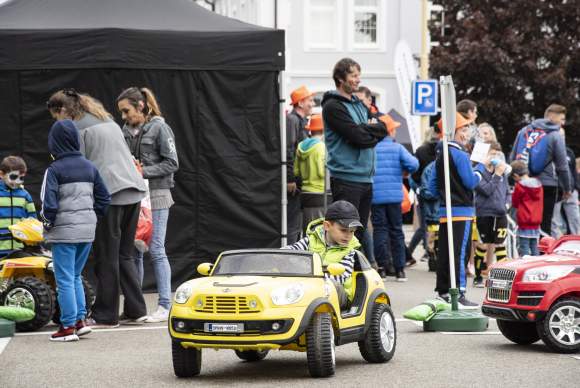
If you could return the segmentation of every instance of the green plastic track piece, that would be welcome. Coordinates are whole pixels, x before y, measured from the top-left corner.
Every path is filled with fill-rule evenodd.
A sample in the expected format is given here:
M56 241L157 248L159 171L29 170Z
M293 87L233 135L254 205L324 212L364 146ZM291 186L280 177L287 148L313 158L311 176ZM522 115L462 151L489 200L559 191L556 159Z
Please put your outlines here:
M488 327L489 321L487 317L477 310L460 310L458 311L443 311L436 314L429 320L424 322L423 325L424 331L436 331L459 332L479 332L486 331Z
M15 323L12 321L7 320L0 318L0 338L8 337L12 337L14 335L15 329Z

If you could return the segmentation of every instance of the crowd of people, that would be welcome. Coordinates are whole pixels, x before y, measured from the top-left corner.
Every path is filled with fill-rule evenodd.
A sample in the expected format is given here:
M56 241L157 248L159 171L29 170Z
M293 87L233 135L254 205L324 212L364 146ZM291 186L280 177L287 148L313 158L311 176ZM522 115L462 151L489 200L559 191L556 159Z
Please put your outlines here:
M333 74L336 90L327 92L322 98L322 115L312 114L313 96L304 85L292 93L293 110L287 116L289 171L288 191L295 203L288 207L288 240L291 248L326 252L336 246L347 247L333 262L342 262L351 273L350 252L360 248L383 277L394 276L400 282L406 281L405 267L417 262L412 256L419 243L423 246L430 270L437 272L435 290L439 298L449 301L450 278L446 197L444 178L442 119L424 135L425 142L412 154L395 140L398 123L374 105L371 91L360 84L361 66L352 59L344 58L335 65ZM543 118L534 120L519 131L507 159L491 123L477 123L478 107L474 101L462 100L457 104L455 126L448 142L451 212L456 283L460 293L459 302L464 309L478 307L466 295L468 274L472 274L474 287L483 287L488 265L507 258L506 239L509 233L517 235L517 256L538 255L538 239L543 235L578 234L579 218L576 159L572 150L565 145L565 107L553 103L547 108ZM406 189L404 177L415 194L418 226L407 246L402 227L403 206ZM344 218L321 219L323 200L329 194L329 203L338 203L345 214ZM343 203L351 204L358 216L357 222L352 222L353 214ZM337 240L339 230L346 236L349 231L353 236ZM349 280L342 278L336 282L347 285ZM316 144L316 152L304 152ZM317 247L312 246L312 237L316 235ZM510 228L510 217L517 226ZM312 203L313 193L319 201Z
M53 341L74 341L96 329L119 327L120 323L134 324L167 321L171 302L171 270L165 250L165 236L169 209L173 203L170 189L174 186L173 175L179 167L173 132L164 120L153 92L148 89L134 87L123 91L115 101L125 123L120 128L99 101L89 95L66 89L55 92L47 102L47 109L55 121L48 135L48 149L53 159L44 176L41 193L42 207L38 215L44 226L44 237L52 252L60 315L60 328L49 338ZM12 224L28 217L36 217L35 207L23 184L27 169L24 160L16 156L7 156L0 165L0 200L8 201L2 215ZM149 249L153 264L159 297L157 310L148 315L141 285L143 277L142 255L136 250L135 239L142 201L150 196L153 219L153 230ZM96 282L96 298L89 318L81 275L92 248L94 258ZM19 242L5 234L0 244L3 253L20 248ZM119 314L121 292L124 296L122 313Z

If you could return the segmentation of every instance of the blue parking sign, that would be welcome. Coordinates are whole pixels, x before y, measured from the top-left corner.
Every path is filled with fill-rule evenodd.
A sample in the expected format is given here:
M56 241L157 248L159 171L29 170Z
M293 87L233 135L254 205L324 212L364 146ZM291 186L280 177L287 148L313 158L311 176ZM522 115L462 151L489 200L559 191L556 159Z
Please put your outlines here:
M438 101L438 84L436 80L417 80L413 81L412 90L412 115L437 115Z

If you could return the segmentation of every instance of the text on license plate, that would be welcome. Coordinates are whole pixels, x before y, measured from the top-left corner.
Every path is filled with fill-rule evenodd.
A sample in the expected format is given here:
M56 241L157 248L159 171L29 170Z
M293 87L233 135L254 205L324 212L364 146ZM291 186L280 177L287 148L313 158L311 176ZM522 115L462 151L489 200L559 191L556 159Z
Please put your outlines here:
M244 325L241 323L219 323L221 324L213 323L204 323L204 332L231 333L240 333L244 331Z
M491 287L494 288L505 289L509 289L510 284L508 281L504 280L491 280Z

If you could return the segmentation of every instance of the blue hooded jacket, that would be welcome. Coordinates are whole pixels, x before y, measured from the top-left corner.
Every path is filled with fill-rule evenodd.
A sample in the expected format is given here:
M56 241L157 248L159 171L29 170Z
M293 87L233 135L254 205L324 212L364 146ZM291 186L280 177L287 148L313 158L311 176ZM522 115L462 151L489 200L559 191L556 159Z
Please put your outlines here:
M41 193L42 206L41 215L46 230L45 239L48 243L81 243L92 242L94 238L97 220L96 215L103 216L109 205L111 197L96 167L89 161L83 157L79 150L80 148L78 131L74 123L70 120L60 120L53 125L49 134L48 145L49 151L55 160L45 172Z
M372 203L375 205L380 204L401 203L403 199L402 182L402 177L403 171L410 173L415 172L419 166L419 161L404 148L401 144L394 142L393 137L387 137L376 146L377 159L376 170L373 180L373 196Z

